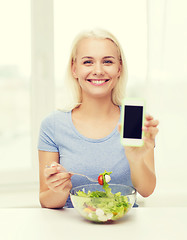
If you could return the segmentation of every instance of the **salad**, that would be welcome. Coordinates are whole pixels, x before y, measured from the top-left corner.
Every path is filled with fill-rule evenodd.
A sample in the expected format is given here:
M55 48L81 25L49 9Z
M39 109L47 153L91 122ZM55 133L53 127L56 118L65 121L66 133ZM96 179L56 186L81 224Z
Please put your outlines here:
M84 197L80 199L78 208L81 209L82 213L84 217L92 221L99 222L103 222L115 220L124 216L124 215L128 210L131 206L131 205L128 200L128 197L126 196L121 195L121 192L116 192L118 193L113 194L110 187L108 183L111 179L110 174L113 172L107 172L105 169L105 172L100 174L98 178L98 183L103 186L104 191L92 191L88 190L87 194L84 189L77 191L75 195L77 196Z

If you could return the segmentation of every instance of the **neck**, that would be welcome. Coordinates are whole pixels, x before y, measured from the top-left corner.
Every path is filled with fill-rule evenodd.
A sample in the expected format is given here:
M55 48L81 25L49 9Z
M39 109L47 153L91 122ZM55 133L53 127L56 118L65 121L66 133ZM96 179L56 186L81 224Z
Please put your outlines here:
M87 99L83 99L82 103L78 109L77 110L83 114L85 114L87 118L98 119L105 118L111 114L115 112L113 111L119 111L119 110L118 106L114 105L111 100L111 98L105 99L107 98L85 98Z

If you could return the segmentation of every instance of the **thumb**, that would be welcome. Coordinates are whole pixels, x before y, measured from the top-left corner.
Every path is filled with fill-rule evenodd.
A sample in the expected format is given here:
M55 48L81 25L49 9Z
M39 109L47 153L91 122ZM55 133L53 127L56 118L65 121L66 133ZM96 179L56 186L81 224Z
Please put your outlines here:
M58 166L58 163L56 162L52 162L50 166L50 167L54 167Z
M51 162L53 163L49 166L53 168L53 167L57 167L55 168L59 171L65 170L64 169L61 164L60 164L56 162Z
M69 172L60 164L58 164L57 167L57 171L60 172Z

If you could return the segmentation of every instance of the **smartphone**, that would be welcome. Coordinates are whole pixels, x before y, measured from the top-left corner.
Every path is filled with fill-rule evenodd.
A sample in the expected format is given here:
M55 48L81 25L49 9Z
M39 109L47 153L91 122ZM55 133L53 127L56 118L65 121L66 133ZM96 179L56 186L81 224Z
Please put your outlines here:
M142 146L143 144L143 139L144 133L142 130L142 128L144 124L145 101L142 99L130 98L126 98L123 102L121 112L121 141L122 145L127 146Z

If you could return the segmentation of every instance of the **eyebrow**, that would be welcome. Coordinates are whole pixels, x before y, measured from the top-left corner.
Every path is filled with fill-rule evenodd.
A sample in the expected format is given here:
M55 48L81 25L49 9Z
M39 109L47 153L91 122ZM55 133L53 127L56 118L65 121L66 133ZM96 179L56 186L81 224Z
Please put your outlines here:
M110 56L107 56L103 57L103 59L110 58L116 59L114 58L116 57ZM83 60L85 58L92 59L94 58L89 56L86 56L82 57Z

